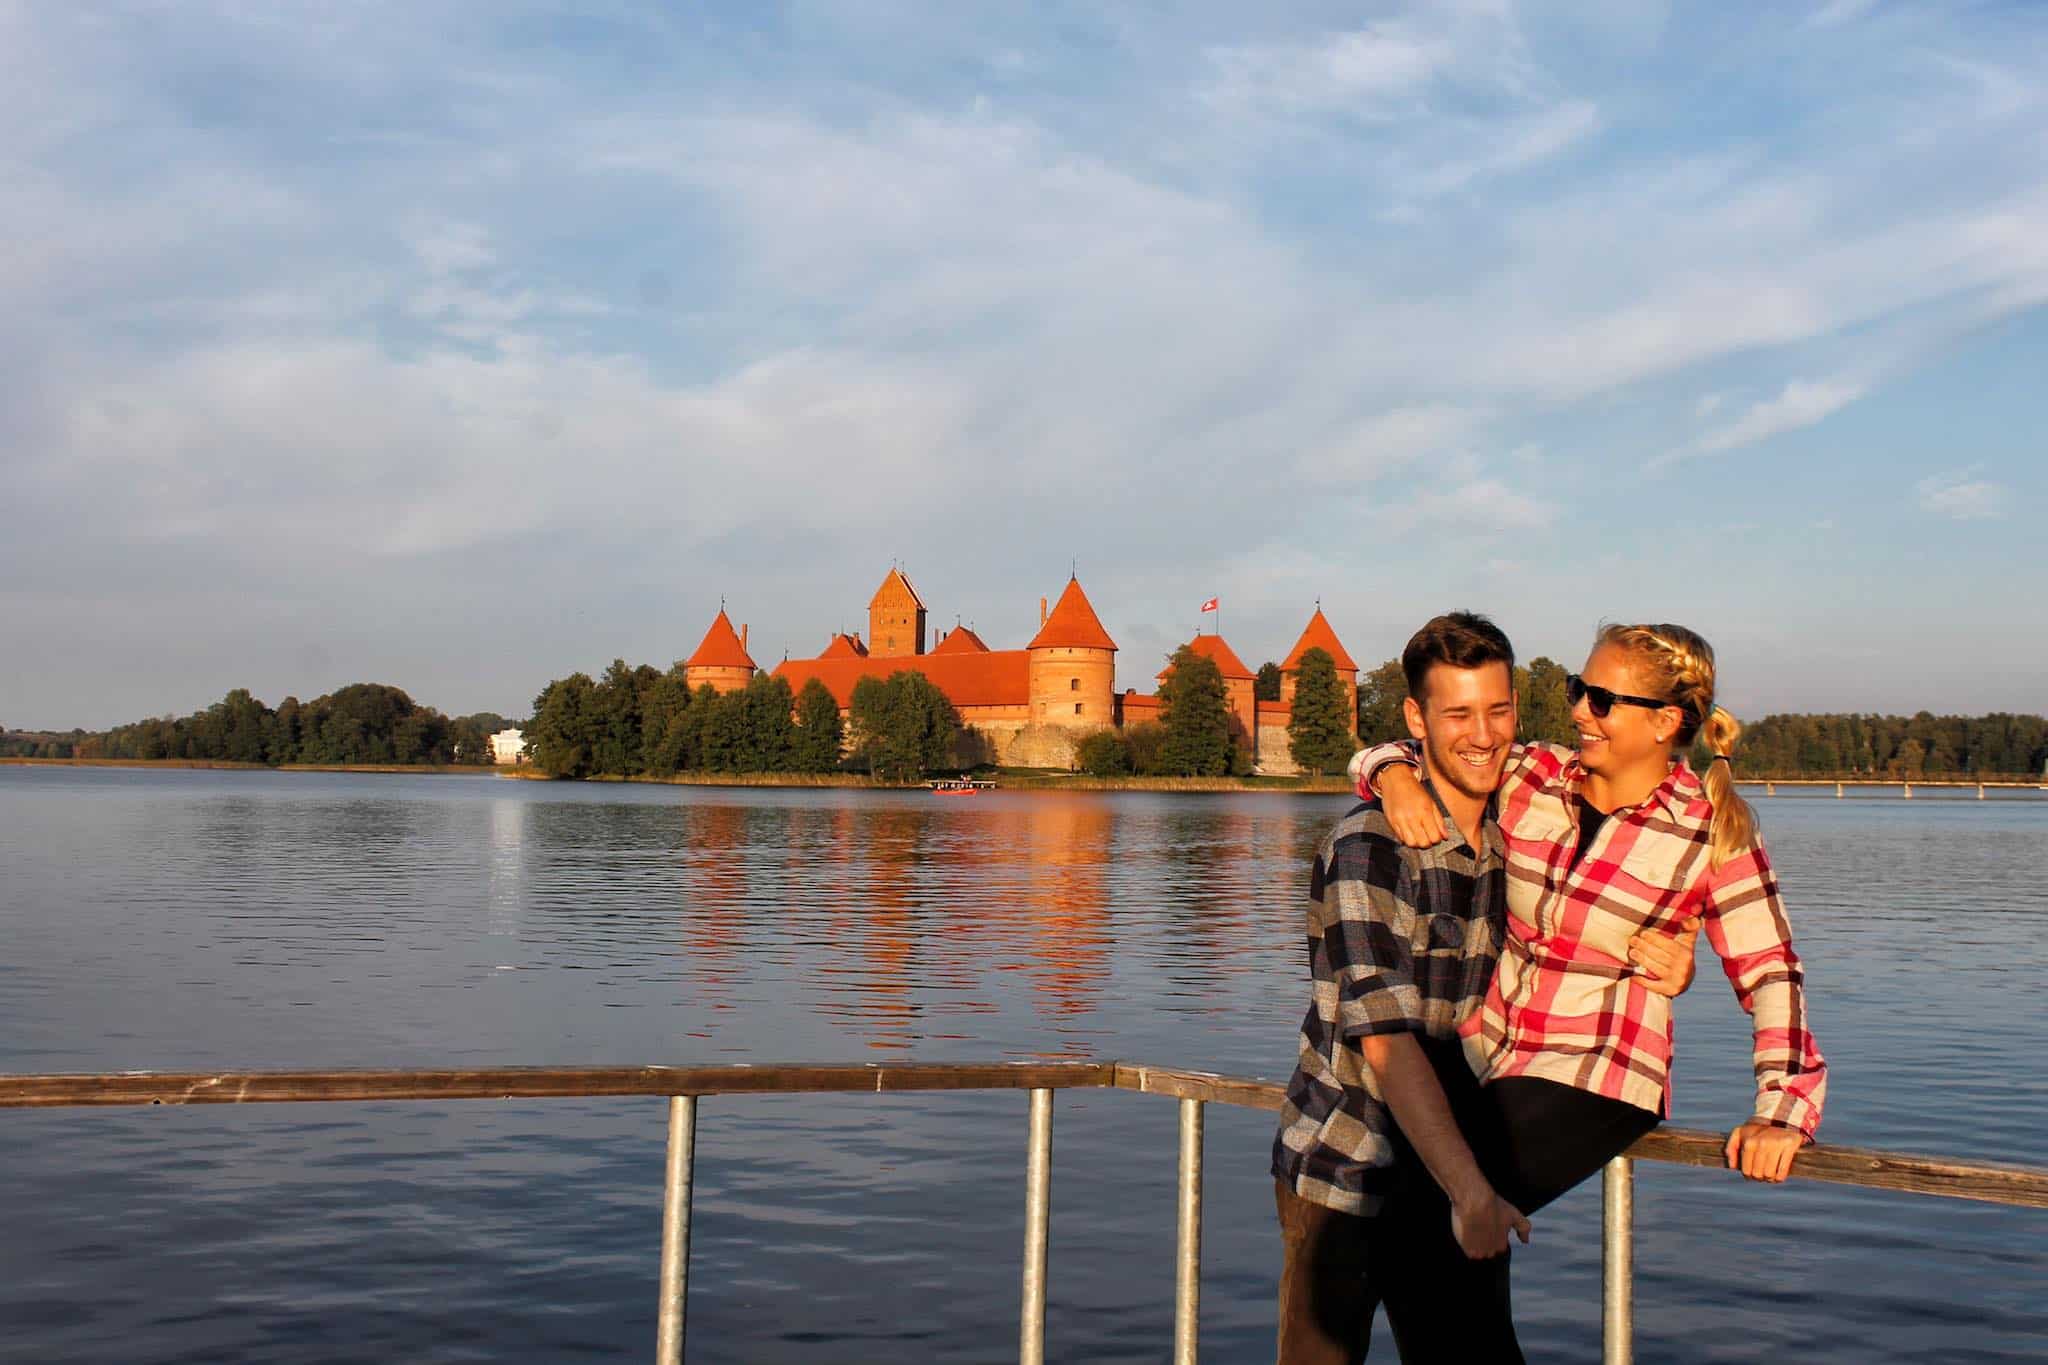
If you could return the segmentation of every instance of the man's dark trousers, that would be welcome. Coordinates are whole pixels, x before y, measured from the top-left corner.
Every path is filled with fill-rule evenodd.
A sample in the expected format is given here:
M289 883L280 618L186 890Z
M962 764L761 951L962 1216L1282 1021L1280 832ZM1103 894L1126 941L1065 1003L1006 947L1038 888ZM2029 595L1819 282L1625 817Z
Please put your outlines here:
M1508 1254L1478 1261L1466 1257L1452 1233L1450 1202L1410 1147L1398 1139L1397 1178L1376 1215L1365 1217L1338 1212L1299 1198L1283 1180L1275 1183L1284 1254L1280 1292L1279 1365L1353 1365L1366 1359L1375 1312L1384 1306L1403 1365L1519 1365L1524 1360L1512 1324ZM1422 1041L1464 1136L1483 1169L1496 1170L1505 1140L1498 1116L1466 1066L1454 1039Z

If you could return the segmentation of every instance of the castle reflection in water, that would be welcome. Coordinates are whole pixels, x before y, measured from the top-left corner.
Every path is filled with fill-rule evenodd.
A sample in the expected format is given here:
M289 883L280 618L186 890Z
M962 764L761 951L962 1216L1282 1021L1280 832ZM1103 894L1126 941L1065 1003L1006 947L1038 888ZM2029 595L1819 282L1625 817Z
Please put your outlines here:
M1109 996L1168 992L1198 1011L1203 993L1251 968L1246 940L1298 936L1308 850L1340 812L1341 798L1148 798L1086 793L999 794L965 801L852 793L789 793L790 801L723 800L706 791L684 802L675 857L683 873L679 909L683 975L697 1002L714 1010L753 974L802 961L811 1005L849 1038L891 1052L978 1035L986 1030L950 1019L997 1013L1024 999L1050 1029L1051 1055L1097 1051L1108 1026L1090 1027ZM1117 979L1117 936L1124 921L1150 936L1167 936L1146 979Z

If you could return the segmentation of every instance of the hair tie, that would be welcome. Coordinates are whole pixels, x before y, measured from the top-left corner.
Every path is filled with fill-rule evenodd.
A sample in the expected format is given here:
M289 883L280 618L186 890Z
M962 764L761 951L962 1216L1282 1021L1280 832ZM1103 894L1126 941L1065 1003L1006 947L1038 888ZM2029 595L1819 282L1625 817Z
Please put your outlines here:
M1729 755L1719 753L1715 753L1710 758L1709 762L1710 766L1714 762L1718 762L1729 763L1732 770L1732 761Z

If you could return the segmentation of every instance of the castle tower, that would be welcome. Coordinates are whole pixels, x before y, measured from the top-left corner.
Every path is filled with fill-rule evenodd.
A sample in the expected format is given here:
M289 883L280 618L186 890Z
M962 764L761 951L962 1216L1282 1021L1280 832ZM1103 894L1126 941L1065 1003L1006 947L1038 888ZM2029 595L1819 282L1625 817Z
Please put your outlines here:
M756 665L746 651L746 626L735 631L725 611L721 608L697 649L684 663L686 683L693 689L707 685L722 693L743 689L756 673Z
M901 570L892 567L871 600L869 611L868 647L871 657L881 658L920 655L925 652L927 608Z
M1320 647L1330 654L1335 665L1338 679L1346 694L1346 712L1351 730L1356 731L1358 665L1348 653L1318 606L1301 635L1282 664L1282 702L1291 707L1294 699L1302 655L1312 648Z
M1028 657L1030 723L1085 729L1105 728L1113 723L1114 665L1116 648L1075 577L1068 584L1049 614L1041 598L1041 627L1027 647Z

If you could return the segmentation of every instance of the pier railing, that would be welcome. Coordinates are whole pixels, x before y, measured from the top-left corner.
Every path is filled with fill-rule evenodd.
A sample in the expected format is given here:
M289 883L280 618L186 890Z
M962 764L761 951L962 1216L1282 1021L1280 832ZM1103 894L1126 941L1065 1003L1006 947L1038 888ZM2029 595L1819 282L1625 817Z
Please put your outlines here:
M1019 1357L1026 1365L1043 1365L1053 1093L1062 1089L1113 1088L1178 1100L1180 1124L1173 1361L1192 1365L1198 1346L1204 1117L1207 1104L1268 1110L1280 1109L1284 1088L1275 1082L1116 1061L1073 1061L987 1064L739 1065L161 1073L133 1072L87 1075L0 1075L0 1109L259 1103L662 1096L668 1100L669 1124L662 1226L656 1358L660 1365L678 1365L683 1359L697 1106L705 1096L961 1090L1023 1090L1029 1093ZM1819 1144L1796 1157L1792 1178L2048 1209L2048 1169ZM1635 1159L1714 1168L1724 1165L1720 1134L1660 1128L1610 1163L1603 1174L1603 1362L1624 1365L1632 1360L1632 1173Z

